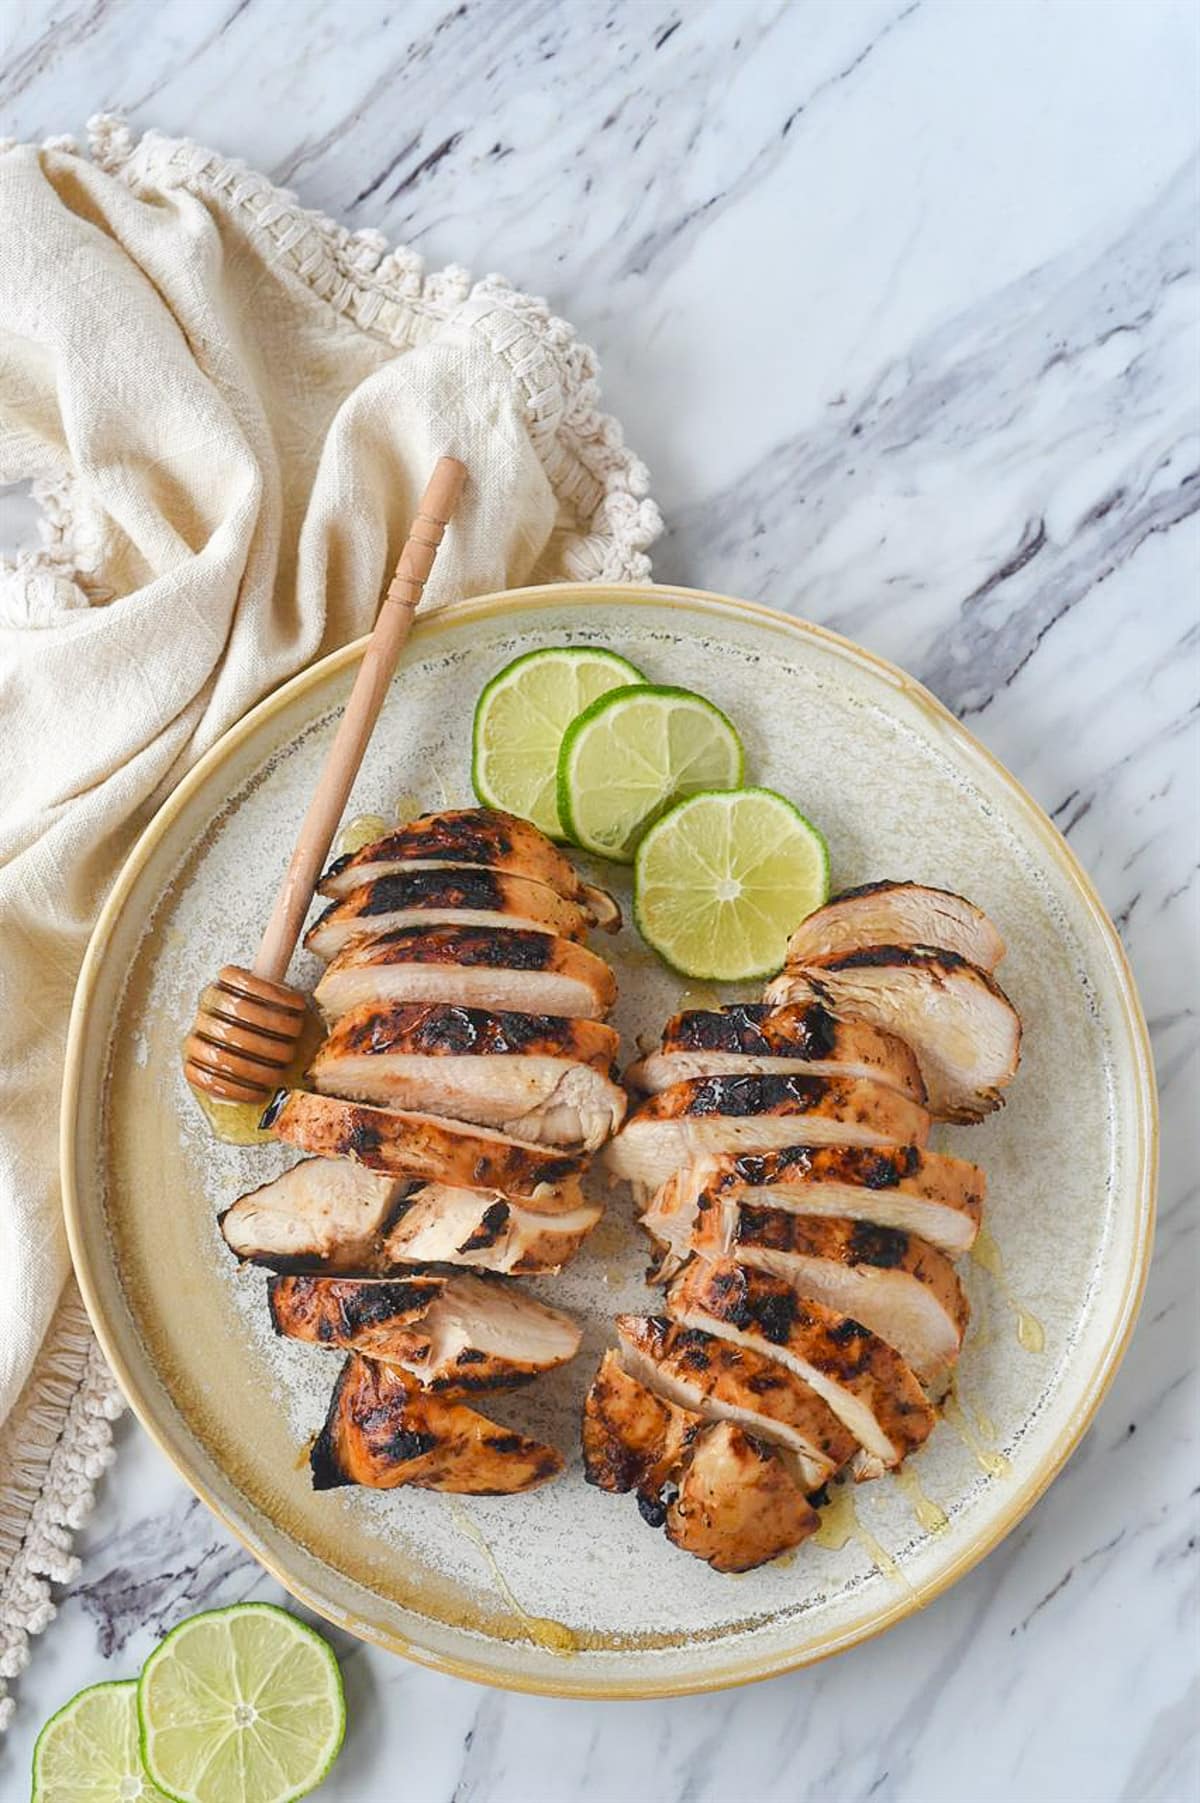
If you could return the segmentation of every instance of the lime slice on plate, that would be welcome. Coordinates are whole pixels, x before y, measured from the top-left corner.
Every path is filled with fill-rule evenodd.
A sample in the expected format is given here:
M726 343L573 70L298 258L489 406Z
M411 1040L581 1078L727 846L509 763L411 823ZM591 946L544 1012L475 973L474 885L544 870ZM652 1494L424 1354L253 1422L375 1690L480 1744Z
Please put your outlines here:
M323 1780L340 1749L346 1713L339 1669L331 1649L322 1638L290 1614L269 1604L251 1603L194 1615L172 1631L149 1656L138 1682L142 1761L155 1784L178 1803L288 1803L307 1794Z
M744 981L773 974L784 964L788 936L798 922L827 900L829 885L828 851L822 835L788 800L764 788L695 795L674 807L647 832L636 857L634 915L643 937L679 974L711 981Z
M587 647L560 647L529 652L512 661L487 684L479 698L474 716L472 781L481 803L528 819L554 839L565 837L556 801L556 773L562 737L571 721L603 693L643 681L640 670L615 653Z
M160 1803L163 1795L144 1774L140 1752L136 1680L99 1683L76 1694L43 1727L34 1748L32 1803Z
M618 689L596 700L567 727L558 764L558 809L569 837L584 849L615 861L631 862L640 833L671 803L695 792L736 787L742 779L744 760L741 742L729 719L709 701L686 689L646 684Z

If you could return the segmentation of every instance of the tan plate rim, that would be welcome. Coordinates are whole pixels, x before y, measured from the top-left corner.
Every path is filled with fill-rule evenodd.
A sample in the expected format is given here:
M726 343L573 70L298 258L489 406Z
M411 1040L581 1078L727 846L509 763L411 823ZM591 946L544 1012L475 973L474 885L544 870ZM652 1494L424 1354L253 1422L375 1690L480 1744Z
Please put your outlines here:
M832 631L774 609L711 592L666 585L552 584L471 598L418 617L411 642L415 646L447 625L500 613L515 615L563 603L595 609L610 597L623 605L679 606L719 617L726 612L753 616L804 639L813 638L881 675L931 716L960 754L981 764L1006 787L1030 831L1078 893L1113 960L1138 1097L1136 1119L1127 1124L1136 1135L1136 1247L1107 1343L1056 1446L979 1536L936 1578L905 1593L850 1630L827 1635L786 1655L732 1662L726 1670L661 1683L621 1682L577 1684L514 1676L506 1682L469 1659L442 1658L361 1620L302 1585L252 1541L249 1531L191 1470L187 1450L157 1418L153 1401L110 1332L86 1249L83 1219L86 1179L77 1159L76 1116L94 987L116 919L151 852L182 808L230 754L283 707L362 657L366 636L320 659L262 700L204 754L151 820L126 860L99 915L80 970L68 1030L60 1125L61 1182L69 1247L83 1298L105 1357L139 1421L191 1488L247 1550L298 1601L326 1620L428 1667L499 1688L554 1696L599 1699L648 1698L709 1692L780 1675L867 1641L941 1595L999 1544L1041 1497L1075 1450L1097 1412L1128 1347L1144 1291L1153 1239L1158 1165L1158 1102L1147 1028L1128 958L1103 904L1065 839L1025 789L937 698L896 666Z

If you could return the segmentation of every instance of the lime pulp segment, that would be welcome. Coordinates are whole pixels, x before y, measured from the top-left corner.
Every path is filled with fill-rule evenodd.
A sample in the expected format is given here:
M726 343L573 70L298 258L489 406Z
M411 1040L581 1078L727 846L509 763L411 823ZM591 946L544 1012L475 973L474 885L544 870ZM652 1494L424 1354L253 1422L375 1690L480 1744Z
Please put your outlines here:
M473 731L473 786L481 803L528 819L555 840L566 836L557 805L556 777L559 753L565 731L578 714L608 691L642 682L641 672L627 660L607 650L585 647L557 647L529 652L512 661L486 685L477 703Z
M822 835L787 799L764 788L695 795L674 807L646 832L636 858L634 912L639 929L649 944L681 975L713 981L746 981L775 973L785 961L787 938L797 923L828 899L828 851Z
M346 1714L340 1674L329 1644L295 1617L271 1605L251 1603L193 1616L169 1634L148 1658L137 1687L142 1759L155 1784L178 1803L292 1803L320 1784L340 1749Z
M567 727L558 763L558 808L569 836L584 849L616 861L631 862L640 834L673 802L694 792L736 787L743 777L744 757L740 739L728 718L706 698L682 688L643 684L613 691L599 698Z

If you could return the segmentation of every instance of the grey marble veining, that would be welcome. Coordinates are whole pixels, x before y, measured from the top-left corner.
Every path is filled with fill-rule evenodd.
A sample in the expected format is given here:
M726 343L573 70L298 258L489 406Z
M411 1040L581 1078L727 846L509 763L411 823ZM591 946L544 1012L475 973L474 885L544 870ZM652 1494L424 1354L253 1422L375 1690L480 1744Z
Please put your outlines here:
M559 1803L855 1803L1188 1801L1197 1794L1196 1455L1197 704L1200 435L1198 428L1196 11L1186 0L518 0L350 0L24 1L0 18L0 131L25 138L74 130L104 106L243 157L337 218L545 294L602 353L605 399L648 464L669 528L655 555L659 577L765 600L832 625L911 669L970 723L1051 813L1094 876L1130 950L1151 1024L1164 1108L1158 1253L1134 1345L1086 1441L1062 1477L1004 1546L933 1607L838 1661L743 1691L666 1703L595 1705L507 1696L442 1678L341 1638L352 1734L324 1794L343 1803ZM19 1717L0 1760L0 1793L19 1795L37 1725L80 1684L133 1671L161 1631L198 1606L276 1592L126 1421L118 1461L80 1544L83 1565L19 1690Z

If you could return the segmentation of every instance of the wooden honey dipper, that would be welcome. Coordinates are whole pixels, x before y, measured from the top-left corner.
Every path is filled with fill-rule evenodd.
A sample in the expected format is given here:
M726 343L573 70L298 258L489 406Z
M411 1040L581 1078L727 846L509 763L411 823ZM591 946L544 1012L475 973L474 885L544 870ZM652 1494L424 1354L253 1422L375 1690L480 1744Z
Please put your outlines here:
M446 528L461 494L467 471L457 459L440 458L424 492L359 667L346 707L300 831L252 967L226 965L202 995L196 1020L184 1047L184 1070L188 1083L219 1101L243 1103L269 1099L293 1057L305 1021L306 997L283 981L318 880Z

